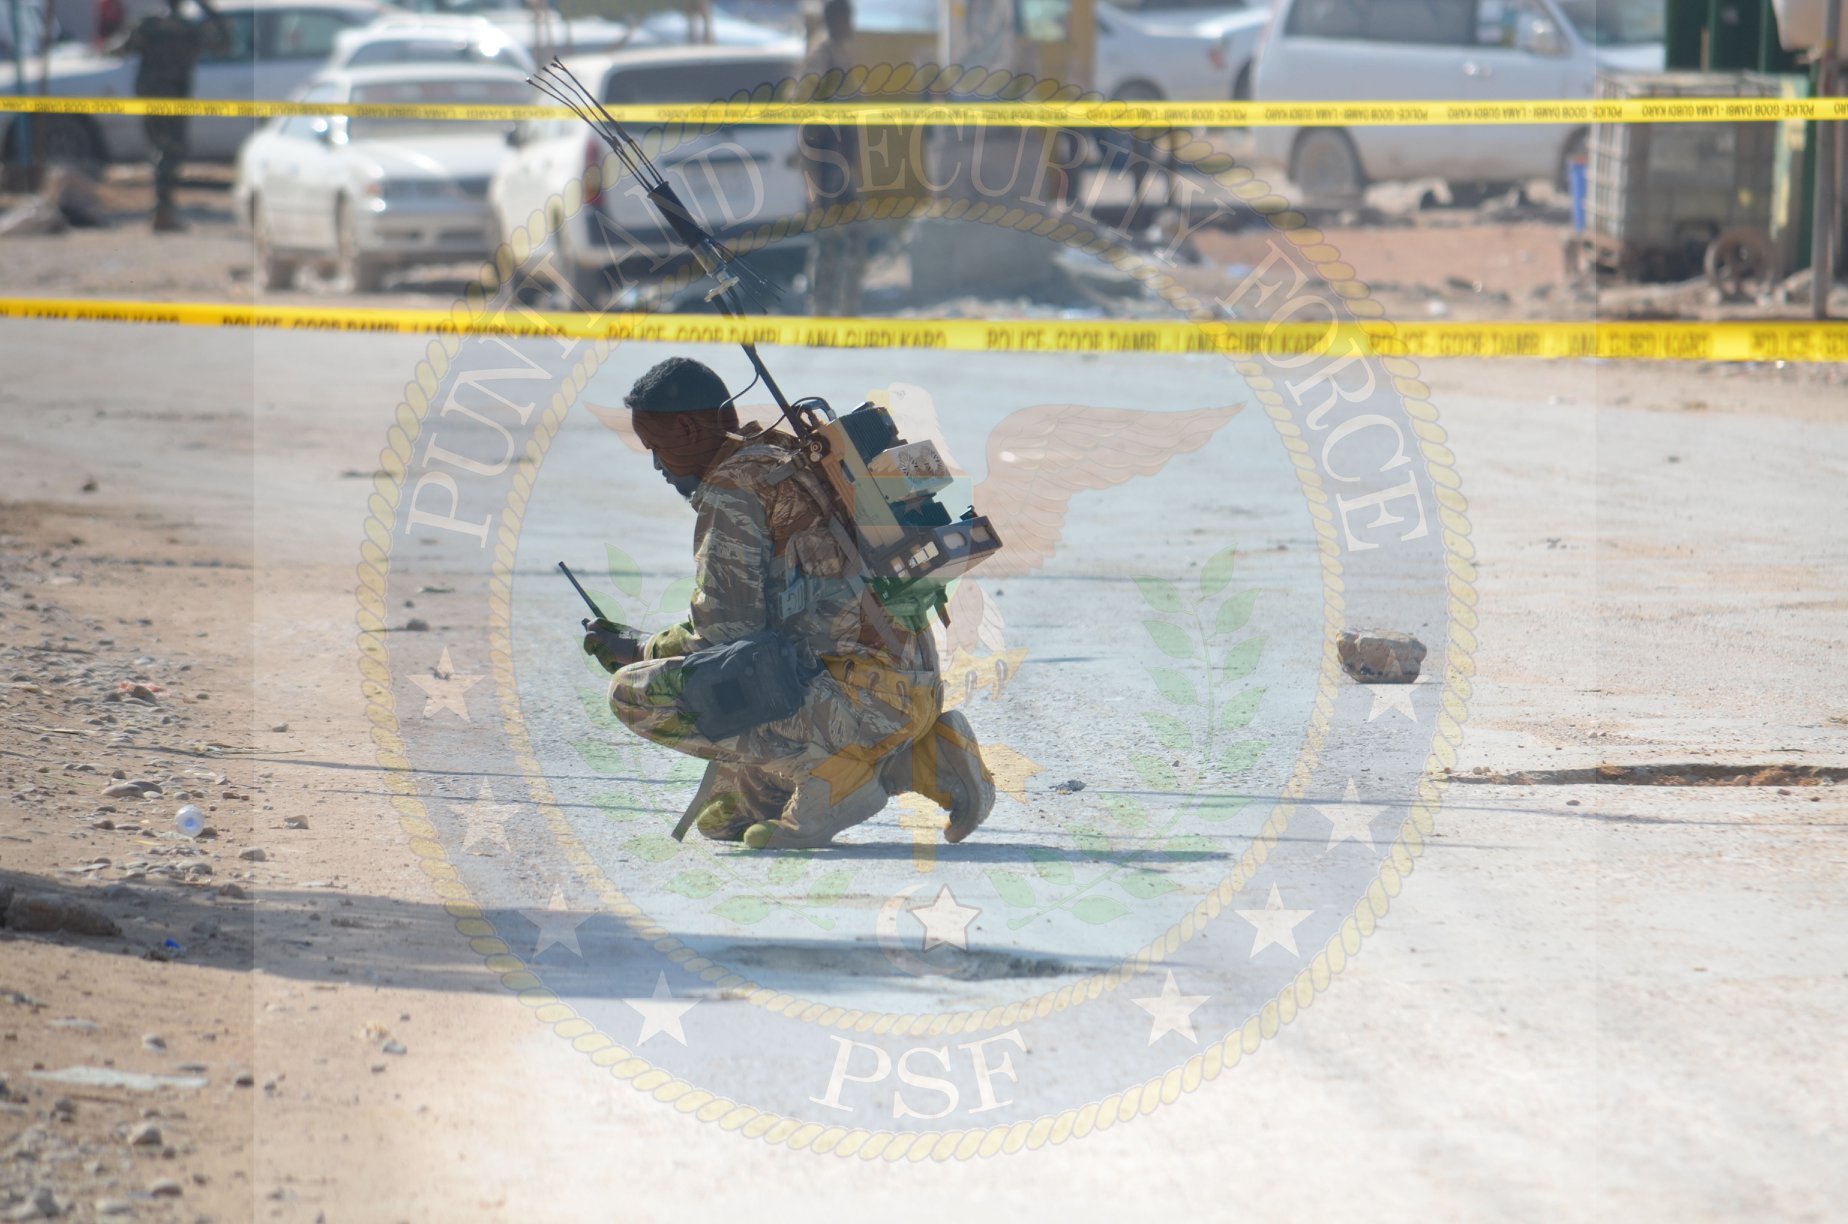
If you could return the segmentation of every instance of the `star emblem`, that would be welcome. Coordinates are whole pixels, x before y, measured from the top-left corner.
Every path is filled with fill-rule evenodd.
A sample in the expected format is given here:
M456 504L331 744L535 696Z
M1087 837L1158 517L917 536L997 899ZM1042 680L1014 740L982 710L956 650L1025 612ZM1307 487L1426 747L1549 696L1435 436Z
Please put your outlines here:
M681 1020L697 1005L698 1000L676 1000L667 986L665 972L660 972L651 998L645 999L624 999L625 1003L641 1015L643 1023L635 1045L640 1046L658 1034L665 1034L684 1046L687 1042Z
M470 721L465 702L467 692L485 677L478 675L457 675L453 666L449 649L446 645L436 667L430 675L415 673L408 678L427 694L422 717L428 719L445 709L453 711L465 722Z
M938 945L947 945L968 951L968 927L981 912L980 908L960 905L948 886L941 888L934 901L928 905L912 907L909 912L917 918L923 928L923 951L927 952Z
M452 809L463 819L464 827L458 846L466 852L477 855L491 855L491 850L477 847L498 847L501 851L511 853L511 848L507 838L507 826L518 811L516 807L496 801L490 782L484 781L478 797L471 802L459 802L452 804Z
M1370 723L1387 713L1396 711L1415 723L1419 720L1412 701L1414 688L1425 682L1422 677L1410 684L1373 684L1367 685L1372 697L1372 704L1366 720Z
M1149 1014L1152 1020L1148 1044L1152 1046L1169 1033L1179 1034L1192 1044L1199 1044L1191 1018L1191 1013L1208 1000L1209 996L1185 996L1180 993L1173 970L1169 970L1160 995L1131 1000L1140 1008Z
M538 927L538 931L533 956L537 957L553 945L566 947L581 959L583 955L578 940L577 929L589 916L584 914L574 914L564 898L562 887L555 885L551 900L546 907L524 909L519 911Z
M1283 947L1293 956L1300 956L1294 935L1294 928L1312 914L1314 910L1297 910L1285 908L1278 887L1272 884L1265 908L1258 910L1237 910L1238 915L1256 927L1251 956L1255 958L1257 954L1273 944Z
M1385 810L1383 806L1360 804L1355 780L1349 777L1343 799L1339 804L1316 805L1315 810L1330 822L1331 828L1328 844L1330 849L1346 841L1364 842L1370 849L1376 845L1371 832L1372 821Z

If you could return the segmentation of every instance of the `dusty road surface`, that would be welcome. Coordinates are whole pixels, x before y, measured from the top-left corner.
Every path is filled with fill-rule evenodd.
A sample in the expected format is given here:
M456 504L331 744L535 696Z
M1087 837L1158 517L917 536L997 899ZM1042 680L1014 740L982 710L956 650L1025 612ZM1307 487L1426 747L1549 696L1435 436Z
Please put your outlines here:
M1790 307L1781 297L1723 303L1701 278L1675 285L1574 282L1563 255L1571 230L1567 203L1547 184L1531 184L1528 194L1458 208L1420 206L1430 183L1378 185L1362 211L1314 216L1394 318L1510 319L1783 317ZM145 166L111 166L100 186L100 214L107 227L4 240L0 292L25 297L90 297L168 301L260 301L276 306L446 307L470 282L478 264L467 261L406 269L392 275L381 293L354 295L324 269L305 267L288 288L258 292L253 281L250 229L234 215L230 167L195 163L178 193L187 233L155 236L147 228L151 188ZM1234 281L1265 258L1268 227L1214 223L1195 230L1188 248L1195 261L1176 270L1189 287L1207 287L1229 275ZM908 293L908 267L889 259L876 261L867 301L868 312L935 316L961 304L919 298ZM1118 225L1130 200L1116 185L1101 194L1101 217ZM1163 307L1118 300L1087 304L1110 313L1145 314ZM1159 216L1162 195L1154 189L1131 229L1140 232ZM0 195L0 210L26 198ZM1292 189L1259 166L1280 192Z
M689 512L599 414L663 348L567 353L552 341L464 349L423 421L401 413L425 340L10 324L0 405L1 890L13 893L0 941L0 1209L153 1220L794 1219L868 1212L899 1220L1060 1218L1825 1219L1840 1214L1844 1129L1848 700L1832 669L1848 599L1840 493L1848 468L1838 371L1453 362L1424 365L1463 494L1471 565L1452 570L1435 551L1374 571L1363 551L1331 576L1315 509L1341 490L1305 488L1253 381L1207 360L773 352L782 382L847 403L878 394L974 480L996 479L1033 437L1023 408L1195 414L1140 476L1107 475L1138 435L1117 423L1070 461L1106 487L1073 492L1040 569L992 577L952 631L951 691L992 751L1004 793L989 824L962 847L941 844L931 810L904 799L824 852L758 856L666 838L696 774L613 727L575 639L579 610L552 563L571 560L610 613L656 628L684 604ZM1347 619L1415 632L1432 647L1426 683L1385 691L1329 671L1326 632ZM1636 786L1599 780L1602 765L1669 767ZM1464 729L1454 761L1431 758L1445 715ZM1455 775L1420 829L1412 808L1447 768ZM732 353L700 352L741 383ZM189 802L211 833L179 827Z

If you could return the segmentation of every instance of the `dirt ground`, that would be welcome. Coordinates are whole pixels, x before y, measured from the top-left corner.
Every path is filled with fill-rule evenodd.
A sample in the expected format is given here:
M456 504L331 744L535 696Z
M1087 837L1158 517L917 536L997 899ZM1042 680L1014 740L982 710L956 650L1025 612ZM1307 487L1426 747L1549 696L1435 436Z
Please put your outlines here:
M377 431L330 423L301 433L301 518L282 539L257 535L248 465L258 427L246 407L176 376L212 347L192 336L138 351L151 372L110 403L102 373L50 379L28 400L9 394L0 525L0 773L6 796L0 888L71 902L117 925L120 935L0 931L0 1206L24 1219L46 1204L76 1219L486 1220L542 1211L567 1218L672 1219L734 1209L777 1220L883 1204L896 1218L1002 1218L1049 1203L1071 1218L1122 1218L1126 1184L1151 1204L1224 1218L1223 1175L1244 1180L1243 1201L1318 1218L1369 1206L1383 1218L1830 1218L1839 1199L1840 1073L1842 806L1839 786L1684 790L1509 779L1458 790L1439 832L1463 859L1423 866L1390 938L1319 1006L1314 1025L1253 1065L1250 1092L1292 1102L1264 1115L1277 1142L1351 1144L1374 1155L1328 1178L1311 1157L1266 1154L1229 1092L1044 1160L941 1170L865 1167L754 1146L587 1079L463 947L388 814L351 659L356 527ZM1484 653L1464 772L1637 759L1727 759L1841 766L1848 703L1807 681L1846 598L1811 522L1800 537L1776 537L1782 448L1806 438L1817 479L1842 469L1837 371L1564 365L1524 370L1526 399L1507 399L1506 365L1453 362L1431 373L1470 478L1483 560ZM1683 528L1664 494L1681 471L1761 508ZM13 329L7 345L53 363L127 333ZM1760 689L1722 728L1696 721L1708 675ZM167 1084L64 1083L37 1075L77 1067L191 1078ZM1670 1120L1652 1102L1686 1080L1713 1114ZM1720 908L1702 917L1667 898L1717 872ZM1758 607L1749 647L1731 639L1723 606ZM1601 486L1579 484L1585 440L1602 438ZM383 340L342 379L403 364ZM195 802L213 835L176 833L174 809ZM1714 468L1755 436L1766 453L1724 476ZM1360 1081L1337 1070L1363 1050L1384 1060ZM1757 558L1739 548L1755 523L1779 541ZM1768 970L1751 960L1766 941L1792 950ZM139 798L103 795L117 781L152 783ZM1590 1190L1568 1171L1602 1160ZM1662 634L1677 634L1690 653L1661 654ZM1772 891L1791 899L1787 912L1756 907Z
M354 565L386 417L423 348L420 337L325 337L284 352L195 332L8 323L0 350L0 899L41 898L0 931L0 1213L16 1219L389 1220L812 1218L877 1210L895 1219L1110 1218L1369 1215L1390 1219L1839 1219L1844 1181L1841 1018L1848 1009L1843 789L1848 700L1828 678L1848 600L1838 498L1848 467L1842 367L1435 362L1426 371L1463 473L1480 561L1482 641L1468 740L1433 848L1378 941L1304 1021L1228 1083L1124 1130L1030 1158L927 1168L833 1161L727 1136L597 1077L518 1005L457 934L392 813L355 664ZM1393 312L1430 318L1572 318L1603 309L1562 277L1563 218L1544 205L1390 212L1331 237ZM0 294L250 301L249 238L231 222L223 173L202 171L182 192L190 233L157 239L144 229L145 172L128 168L104 187L113 228L0 242ZM1750 767L1751 786L1607 786L1596 768L1610 762ZM365 304L444 305L468 272L460 267L400 284ZM1207 233L1198 247L1221 275L1257 257L1254 234ZM270 302L346 301L311 282ZM175 827L183 803L197 805L210 834Z
M1428 187L1414 184L1379 188L1361 213L1314 218L1392 316L1406 319L1519 320L1641 317L1645 318L1798 317L1808 298L1722 303L1703 280L1674 285L1596 285L1569 277L1564 254L1570 216L1546 186L1535 184L1531 202L1504 199L1466 208L1420 207ZM193 165L178 195L188 232L154 236L147 231L149 178L142 166L111 166L99 190L108 228L72 230L52 238L0 239L6 259L0 274L0 292L18 295L250 302L254 299L249 232L231 215L228 166ZM355 297L313 268L304 269L294 289L264 294L264 301L281 305L444 306L462 292L478 270L472 263L407 269L381 293ZM1228 230L1199 230L1192 244L1201 262L1179 267L1180 280L1203 290L1241 276L1264 253L1267 229ZM933 314L932 304L895 303L902 313ZM0 196L0 211L19 197Z

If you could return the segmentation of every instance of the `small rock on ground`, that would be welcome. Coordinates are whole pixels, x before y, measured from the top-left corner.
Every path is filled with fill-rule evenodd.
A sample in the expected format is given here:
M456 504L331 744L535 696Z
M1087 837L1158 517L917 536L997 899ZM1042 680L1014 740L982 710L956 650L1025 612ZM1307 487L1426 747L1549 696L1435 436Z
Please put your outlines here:
M1426 647L1412 635L1393 631L1349 631L1343 632L1337 644L1338 657L1343 670L1352 678L1361 683L1412 683L1417 679L1421 665L1427 653Z
M63 1213L63 1206L49 1187L40 1186L34 1189L23 1202L18 1203L8 1211L6 1218L11 1221L25 1221L46 1218L55 1218Z

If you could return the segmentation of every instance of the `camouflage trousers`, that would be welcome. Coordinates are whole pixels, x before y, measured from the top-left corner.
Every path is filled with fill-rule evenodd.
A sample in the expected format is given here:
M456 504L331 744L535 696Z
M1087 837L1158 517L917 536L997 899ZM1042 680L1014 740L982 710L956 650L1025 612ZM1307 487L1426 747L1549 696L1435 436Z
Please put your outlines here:
M859 315L865 270L869 258L870 222L862 222L819 229L815 232L808 259L809 309L811 314L824 317L853 317Z
M823 658L825 670L810 683L801 707L789 716L716 741L701 735L682 700L684 656L635 663L614 673L608 693L612 710L625 725L645 738L710 762L700 793L705 799L696 827L714 840L739 840L753 823L772 823L771 849L817 846L881 811L888 798L911 791L922 793L947 810L961 797L962 779L985 771L973 733L959 713L941 711L942 692L937 673L900 671L851 660Z
M171 205L188 149L188 119L183 116L144 116L144 130L150 147L156 201L158 205Z

